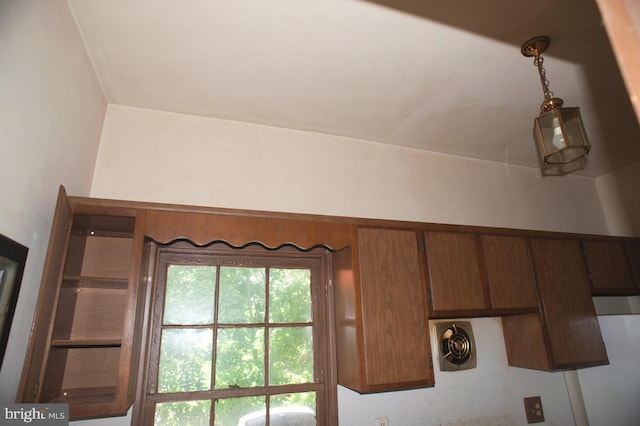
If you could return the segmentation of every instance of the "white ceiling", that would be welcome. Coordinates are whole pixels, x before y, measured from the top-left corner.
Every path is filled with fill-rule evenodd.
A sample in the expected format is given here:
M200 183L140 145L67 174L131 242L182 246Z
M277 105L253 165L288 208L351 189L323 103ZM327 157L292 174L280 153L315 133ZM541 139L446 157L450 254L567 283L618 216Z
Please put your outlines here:
M640 160L640 130L593 0L482 0L269 0L69 0L107 99L110 103L220 118L349 137L519 165L538 166L532 139L532 125L544 96L533 60L520 55L522 42L540 34L551 36L551 44L543 59L552 92L565 100L565 106L580 106L592 145L588 166L579 174L597 176Z

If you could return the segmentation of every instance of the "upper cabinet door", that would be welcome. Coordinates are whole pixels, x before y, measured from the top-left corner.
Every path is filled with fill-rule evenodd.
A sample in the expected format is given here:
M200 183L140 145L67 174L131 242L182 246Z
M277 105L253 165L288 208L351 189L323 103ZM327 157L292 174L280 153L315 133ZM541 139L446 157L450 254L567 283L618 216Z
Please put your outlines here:
M487 279L490 291L492 308L496 310L507 309L516 309L537 308L537 303L535 285L533 272L527 245L527 240L523 237L496 235L480 235L487 274Z
M422 387L433 383L433 373L431 367L431 358L424 300L424 289L421 278L417 237L416 232L407 230L394 230L371 228L358 228L359 269L365 361L366 381L372 390L379 390L391 388Z
M625 250L625 245L621 242L615 241L583 240L582 242L586 263L588 270L594 295L609 295L634 294L639 292L634 279L632 268L633 245L629 244L630 250Z
M453 311L485 310L486 305L475 233L426 231L425 234L427 263L433 313L438 316L440 312Z
M532 252L542 305L541 312L548 337L548 341L552 356L550 368L573 368L585 366L607 364L608 360L591 296L588 277L582 256L579 242L575 240L532 238L531 242Z
M66 248L67 235L69 230L71 218L71 207L64 187L60 186L49 240L47 257L46 257L36 312L28 349L23 369L22 377L17 396L17 402L28 403L36 402L39 386L41 367L46 357L48 348L49 332L54 314L54 302L58 289L58 282L61 274Z
M338 384L362 393L406 389L432 386L434 382L426 308L426 295L420 263L417 233L413 230L360 227L353 232L353 245L333 254L336 330Z

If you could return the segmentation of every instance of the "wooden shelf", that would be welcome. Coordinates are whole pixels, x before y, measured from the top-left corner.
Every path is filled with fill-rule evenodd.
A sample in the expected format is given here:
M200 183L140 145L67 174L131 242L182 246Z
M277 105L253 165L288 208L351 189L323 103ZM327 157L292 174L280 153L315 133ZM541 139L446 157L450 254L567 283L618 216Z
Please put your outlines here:
M94 276L68 275L63 276L63 286L66 287L89 288L118 289L126 290L128 286L128 278L116 277Z
M76 348L99 347L120 347L122 343L121 339L53 339L51 342L51 346L59 347Z
M72 405L79 404L89 404L111 402L115 401L116 387L94 387L90 388L63 389L61 390L59 395L48 402L55 403L64 403Z

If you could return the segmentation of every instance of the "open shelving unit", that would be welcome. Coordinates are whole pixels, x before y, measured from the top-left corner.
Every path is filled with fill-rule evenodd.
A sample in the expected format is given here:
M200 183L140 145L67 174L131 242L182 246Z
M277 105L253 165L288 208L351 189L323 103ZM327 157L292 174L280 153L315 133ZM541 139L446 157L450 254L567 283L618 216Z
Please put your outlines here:
M110 403L115 401L118 390L121 355L129 289L129 283L134 244L135 217L77 214L72 217L72 227L68 237L65 261L57 298L57 306L52 327L40 401L75 404L100 403Z

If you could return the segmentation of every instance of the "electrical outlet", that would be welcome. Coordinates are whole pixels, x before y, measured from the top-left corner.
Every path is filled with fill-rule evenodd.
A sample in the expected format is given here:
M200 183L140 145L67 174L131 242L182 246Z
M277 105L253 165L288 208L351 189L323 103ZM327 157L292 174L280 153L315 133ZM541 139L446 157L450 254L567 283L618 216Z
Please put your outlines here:
M534 397L530 397L524 398L524 402L526 415L527 419L527 423L536 423L545 421L544 416L541 399L540 395Z
M381 418L376 418L375 421L375 426L389 426L389 421L387 417L383 417Z

